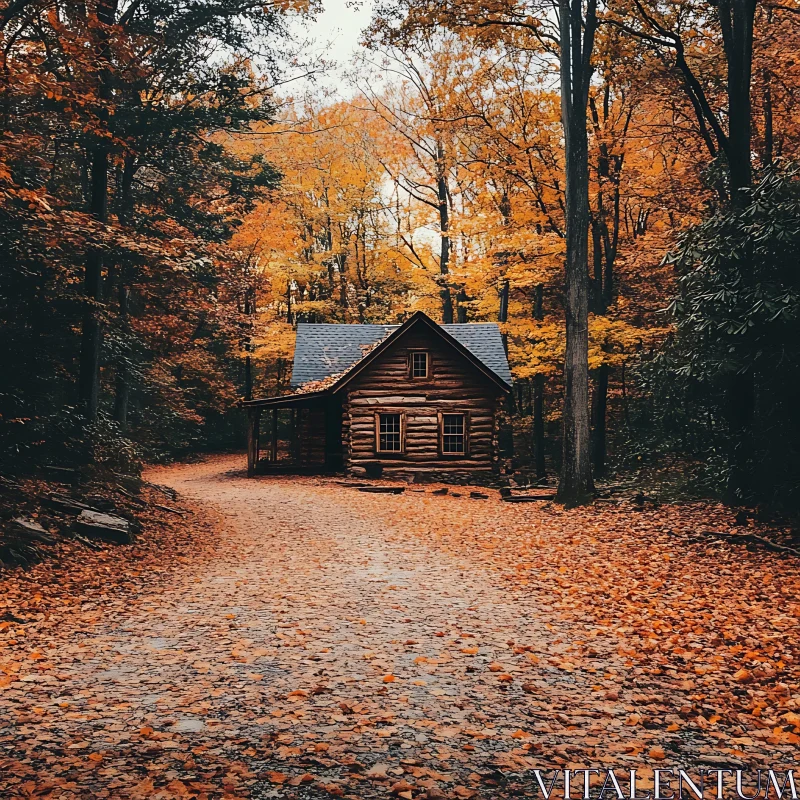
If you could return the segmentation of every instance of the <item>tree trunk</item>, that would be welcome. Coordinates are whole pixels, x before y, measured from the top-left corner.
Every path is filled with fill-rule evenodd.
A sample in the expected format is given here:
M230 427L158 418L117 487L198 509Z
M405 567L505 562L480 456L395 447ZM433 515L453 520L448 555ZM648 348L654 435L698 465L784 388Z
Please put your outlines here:
M764 146L762 158L763 165L767 167L772 165L774 154L773 105L772 101L771 82L769 71L765 68L762 73L764 86L763 91L764 138Z
M592 463L595 477L604 477L606 469L607 437L606 432L607 400L609 376L609 365L602 365L596 371L592 405L592 420L593 424L592 437Z
M100 305L102 301L102 278L103 258L101 250L91 246L86 255L84 283L85 306L83 315L78 387L80 400L87 420L91 422L96 419L99 404L100 360L102 332ZM96 112L100 123L111 127L111 121L106 102L112 99L111 74L108 58L109 39L108 29L115 21L117 0L99 0L96 13L100 25L97 34L97 54L101 67L98 75L100 104ZM108 182L109 152L107 140L103 135L94 137L89 150L90 172L90 189L89 212L98 222L105 223L108 217Z
M743 208L749 201L747 190L752 182L751 154L752 142L752 113L751 90L754 18L757 0L721 0L718 10L727 65L728 124L728 140L726 149L730 178L730 197L734 207ZM729 490L730 497L739 501L752 499L755 485L754 467L755 463L755 381L753 369L734 375L729 386L726 406L732 444Z
M440 274L444 277L440 294L442 305L442 318L444 324L453 324L453 305L450 290L448 286L446 277L449 273L450 251L449 220L449 194L447 182L444 146L439 140L437 144L437 194L440 230Z
M500 302L498 319L500 323L506 323L508 320L509 292L509 279L504 279L501 286L500 295Z
M253 385L252 370L252 360L250 355L248 354L245 358L244 393L244 400L252 400Z
M251 284L246 287L244 295L244 303L243 312L247 319L247 335L244 344L244 348L247 353L245 360L244 393L244 400L252 400L253 386L252 358L250 354L253 350L252 335L253 326L252 319L256 312L256 293L255 286ZM249 260L246 266L249 273ZM287 296L290 300L290 295L287 291Z
M449 287L445 286L440 291L440 295L442 306L442 320L443 324L453 324L453 305Z
M543 375L535 375L533 381L533 430L536 478L544 478L546 474L545 451L544 406L544 390L545 380Z
M126 357L129 353L123 352L117 364L116 372L115 391L114 419L124 431L127 427L127 422L130 391L128 365ZM126 338L130 337L128 317L129 313L130 290L125 285L125 275L123 271L120 275L120 281L118 293L119 301L119 312L121 332Z
M466 304L468 300L466 292L462 286L457 295L457 323L463 324L467 322L467 308Z
M123 431L127 429L130 392L130 376L128 359L131 354L130 344L132 337L129 317L131 292L127 285L130 278L130 269L123 265L119 270L118 299L118 312L120 324L120 333L122 340L122 352L117 362L115 382L115 397L113 417ZM119 188L119 199L118 216L127 226L131 224L134 205L132 190L136 166L135 158L129 154L125 156Z
M541 374L536 374L533 379L533 398L532 402L535 466L537 478L542 478L546 476L545 452L544 399L545 376ZM539 283L535 286L533 316L538 321L543 321L543 284Z
M752 123L751 89L754 21L757 0L719 0L718 11L727 64L728 128L728 142L726 150L731 184L731 199L735 206L746 203L746 190L752 182L751 155Z
M603 255L601 225L598 219L592 219L591 224L593 273L591 291L592 306L595 313L602 313L601 308L603 304ZM602 214L602 196L598 197L598 216Z
M87 420L93 422L97 416L99 401L100 359L102 333L99 315L99 306L102 300L102 255L98 250L92 250L87 253L84 282L85 303L83 316L80 361L79 368L79 397Z
M557 496L558 500L569 507L589 502L593 492L590 455L589 386L588 359L588 291L589 177L587 124L588 88L592 70L590 63L597 23L595 1L589 0L585 21L580 0L560 0L560 64L562 107L562 124L564 128L566 188L565 192L566 244L565 282L566 288L566 346L564 371L565 385L562 446L563 450L562 467Z

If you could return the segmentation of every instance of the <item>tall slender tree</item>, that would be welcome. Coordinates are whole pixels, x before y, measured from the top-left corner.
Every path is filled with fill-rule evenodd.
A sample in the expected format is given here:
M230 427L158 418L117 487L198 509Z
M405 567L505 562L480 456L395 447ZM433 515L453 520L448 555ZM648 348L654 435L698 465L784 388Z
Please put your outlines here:
M588 315L589 293L588 263L589 207L588 104L595 34L598 25L596 0L588 0L584 11L584 0L559 0L559 44L562 116L565 144L565 176L566 258L565 271L566 303L565 395L563 414L562 467L557 496L565 505L579 505L590 499L593 489L590 453L588 342Z

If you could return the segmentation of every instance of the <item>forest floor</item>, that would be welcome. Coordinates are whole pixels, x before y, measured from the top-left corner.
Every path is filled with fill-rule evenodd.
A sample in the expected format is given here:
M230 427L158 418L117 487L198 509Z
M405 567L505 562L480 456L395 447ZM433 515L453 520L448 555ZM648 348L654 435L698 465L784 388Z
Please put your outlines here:
M151 544L108 548L71 564L0 572L0 798L374 798L501 798L533 795L533 768L640 767L647 786L648 767L788 767L800 743L800 558L712 538L706 531L733 532L732 512L714 504L670 505L637 511L628 503L607 503L569 511L551 503L507 504L492 490L488 499L473 499L461 488L435 496L433 487L409 486L403 495L366 494L326 478L244 478L240 456L152 470L147 478L175 488L193 515L171 522Z

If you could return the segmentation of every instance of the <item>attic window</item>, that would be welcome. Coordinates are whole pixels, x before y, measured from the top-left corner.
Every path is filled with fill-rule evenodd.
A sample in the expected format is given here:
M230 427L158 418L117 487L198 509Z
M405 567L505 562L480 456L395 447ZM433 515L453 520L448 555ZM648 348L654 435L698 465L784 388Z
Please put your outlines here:
M428 352L416 351L411 353L411 377L416 379L428 377Z

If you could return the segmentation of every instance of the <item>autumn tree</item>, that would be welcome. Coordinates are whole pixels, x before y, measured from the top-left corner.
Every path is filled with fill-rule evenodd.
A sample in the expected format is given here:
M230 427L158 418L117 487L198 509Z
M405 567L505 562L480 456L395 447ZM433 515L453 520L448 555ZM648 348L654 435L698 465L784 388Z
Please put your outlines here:
M753 172L753 68L755 19L760 13L765 24L775 14L793 14L792 7L759 8L758 0L732 0L708 7L675 2L657 6L635 0L625 15L623 6L616 10L611 23L649 45L658 54L665 66L665 79L675 78L680 83L694 118L696 129L710 157L720 164L714 183L722 201L741 209L748 204ZM757 365L730 373L727 397L727 419L731 433L729 458L732 468L730 475L730 494L752 499L755 486L756 371ZM761 72L764 80L764 144L767 151L771 149L773 122L768 74ZM718 57L717 63L724 66L720 74L709 68L709 52ZM745 269L741 278L752 285L756 278ZM698 29L705 33L701 44L695 34Z
M384 167L399 190L435 212L439 245L438 260L442 319L445 324L454 322L453 293L449 282L453 252L452 221L461 157L456 136L449 121L454 78L461 53L458 38L441 31L419 29L399 46L382 26L376 26L368 40L379 62L374 65L368 56L360 63L388 71L393 78L381 92L372 89L364 80L354 79L370 108L405 141L408 157L403 160L393 159L389 153L383 156Z
M77 375L79 407L104 441L112 441L126 425L132 397L137 397L140 425L167 424L167 415L149 412L139 401L171 408L188 429L203 423L196 410L207 401L218 408L230 400L220 346L238 327L231 313L233 265L220 245L231 233L248 201L278 177L267 164L232 158L218 139L223 130L240 130L270 116L269 83L255 74L246 57L257 37L259 52L265 56L285 10L266 6L243 8L237 3L165 6L161 4L102 2L80 8L53 2L10 3L4 7L4 132L2 149L3 223L7 256L1 291L3 302L32 295L55 312L50 321L41 313L30 318L38 333L23 346L36 351L42 375L55 375L45 403L40 397L34 410L24 376L17 378L18 389L5 396L8 417L32 415L88 441L67 409L75 400L55 388L70 374ZM12 340L19 340L21 317L12 310L4 318L5 331ZM72 351L75 312L82 318L80 344ZM115 399L102 390L101 375L114 385ZM78 277L85 290L78 309L74 290ZM59 342L59 348L47 349L47 336ZM128 431L141 440L143 430Z

